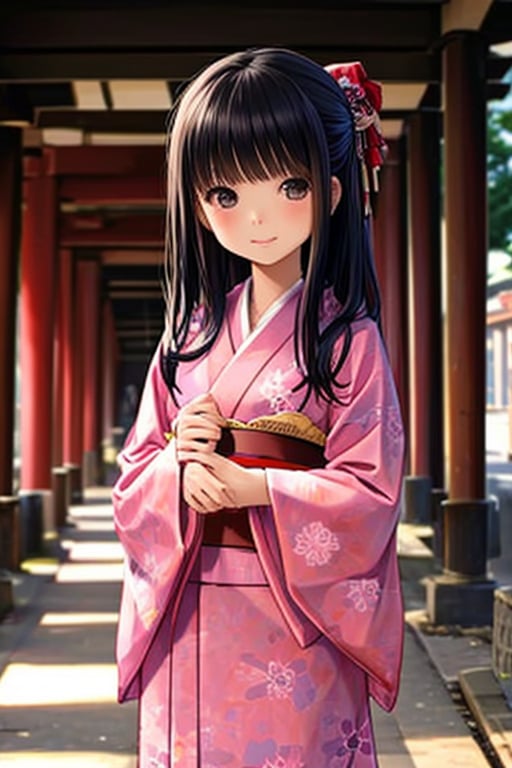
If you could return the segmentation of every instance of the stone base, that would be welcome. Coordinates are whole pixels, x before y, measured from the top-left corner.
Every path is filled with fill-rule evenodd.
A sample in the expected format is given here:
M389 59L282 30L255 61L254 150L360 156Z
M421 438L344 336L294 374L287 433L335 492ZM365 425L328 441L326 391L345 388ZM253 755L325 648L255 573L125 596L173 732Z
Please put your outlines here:
M0 567L9 571L14 571L18 570L20 562L19 518L19 500L17 496L0 496Z
M83 498L82 475L82 469L80 465L68 463L69 464L64 464L68 471L69 493L69 500L70 504L83 504Z
M494 592L498 584L492 579L472 580L455 575L443 574L434 576L428 576L423 581L426 591L426 607L429 620L435 625L458 625L463 627L480 626L491 626L493 622Z
M82 466L82 483L84 488L97 485L99 473L98 471L99 459L97 451L85 451L83 455Z
M431 478L426 476L408 476L404 478L404 520L409 523L428 524L432 523L431 516L431 489L432 485Z
M61 528L65 526L67 521L68 509L69 487L68 476L69 472L67 467L54 467L52 470L52 486L54 502L54 520L57 528Z
M20 559L22 561L29 557L38 556L42 555L43 549L44 519L44 501L42 492L36 491L24 491L20 490L19 499L19 515Z
M0 620L13 609L14 605L12 583L10 576L4 571L0 571Z

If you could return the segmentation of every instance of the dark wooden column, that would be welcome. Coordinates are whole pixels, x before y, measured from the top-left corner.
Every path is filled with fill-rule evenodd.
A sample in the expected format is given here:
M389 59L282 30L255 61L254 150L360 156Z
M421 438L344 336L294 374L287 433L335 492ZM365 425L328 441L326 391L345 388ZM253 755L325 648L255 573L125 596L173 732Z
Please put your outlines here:
M72 345L73 301L71 275L72 256L69 251L58 249L57 262L57 288L54 336L53 435L53 465L52 472L55 515L57 527L65 526L72 493L72 479L66 458L68 454L66 430L70 388L68 380L69 356Z
M485 88L485 48L478 34L468 32L454 35L446 45L444 53L445 89L445 187L447 274L446 296L448 428L447 443L449 463L448 487L450 499L482 499L485 494L485 352L487 240L486 217L486 111Z
M493 594L495 583L487 578L487 538L490 503L485 497L485 350L487 238L486 229L486 114L485 83L486 47L478 32L454 32L446 38L443 55L444 96L446 255L446 420L447 424L446 447L448 462L448 500L442 503L444 532L443 553L444 577L432 582L427 589L428 611L436 623L492 624Z
M25 185L25 206L23 220L21 271L21 340L20 351L22 384L21 395L21 487L26 490L51 488L52 406L52 390L56 257L57 194L56 179L46 173L45 155L40 158L31 158L28 164Z
M63 305L64 300L63 293L65 289L63 278L61 260L61 253L57 252L57 284L54 331L54 351L53 360L54 364L53 385L53 426L52 459L54 466L60 466L63 462L63 398L64 376L64 347L66 335L64 306Z
M409 174L408 184L410 212L410 344L410 437L411 475L428 475L436 486L442 487L444 482L442 390L443 371L442 350L441 293L441 222L440 199L441 163L440 152L440 116L435 112L415 114L410 120L408 128Z
M54 313L56 289L57 180L48 170L48 155L44 153L39 157L25 158L24 202L21 259L20 319L21 424L21 453L20 500L22 516L22 547L27 553L38 548L41 529L52 530L55 526L52 487L52 436Z
M60 249L59 258L59 293L61 320L62 366L62 462L67 465L73 462L72 443L73 426L72 411L73 389L74 312L73 279L73 255L70 249Z
M408 399L407 335L407 249L405 151L405 142L401 139L388 142L389 152L380 176L380 188L373 227L375 259L382 299L382 319L383 331L396 384L404 418L407 423Z
M111 439L111 433L115 423L116 372L118 357L118 352L113 310L111 299L106 299L103 304L102 311L102 383L103 393L102 397L103 401L102 418L102 439L107 440Z
M20 235L22 146L20 129L1 127L0 132L0 369L1 373L0 378L0 495L11 495L13 488L13 455L14 401L15 343L18 261Z
M102 311L102 325L101 348L102 362L101 371L102 407L102 458L103 480L104 484L112 484L117 476L118 472L116 459L118 448L114 441L114 434L116 403L117 373L119 361L119 354L112 303L110 299L106 299L103 304Z
M14 128L0 127L0 621L4 613L12 609L14 602L11 573L18 568L20 557L19 534L19 516L18 499L13 494L13 445L15 388L15 348L18 262L20 234L22 149L21 130Z
M82 353L83 371L82 379L83 383L82 415L83 419L83 481L85 486L97 484L98 478L98 467L101 417L99 380L100 360L99 332L100 328L100 265L96 258L77 260L77 274L79 290L78 302L79 312L79 336Z
M62 247L60 253L60 275L62 307L63 339L62 361L63 367L63 400L62 404L63 414L62 424L63 464L68 469L71 503L80 503L83 497L82 466L82 439L83 431L82 408L82 364L79 340L78 319L78 283L75 271L75 263L73 251Z
M409 262L409 358L410 362L409 423L410 467L404 486L405 518L412 522L427 523L432 521L432 487L443 489L444 461L442 394L443 374L441 300L441 232L440 199L441 166L440 149L440 116L433 112L420 112L410 118L408 124L408 181L410 257Z

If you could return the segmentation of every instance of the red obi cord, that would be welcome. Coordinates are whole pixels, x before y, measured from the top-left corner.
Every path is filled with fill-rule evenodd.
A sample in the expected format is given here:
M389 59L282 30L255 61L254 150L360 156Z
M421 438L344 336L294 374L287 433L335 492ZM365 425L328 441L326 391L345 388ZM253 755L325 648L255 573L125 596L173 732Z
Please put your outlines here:
M295 463L269 457L259 457L240 454L233 454L227 457L239 465L248 468L277 468L297 470L306 470L310 468L302 464Z

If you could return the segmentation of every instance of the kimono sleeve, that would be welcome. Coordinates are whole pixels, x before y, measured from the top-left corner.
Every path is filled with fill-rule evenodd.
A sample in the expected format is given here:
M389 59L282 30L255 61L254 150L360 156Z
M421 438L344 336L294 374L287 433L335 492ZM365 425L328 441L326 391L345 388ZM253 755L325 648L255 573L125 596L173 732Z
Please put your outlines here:
M117 640L117 657L119 673L120 699L130 698L137 692L126 692L145 655L171 596L178 585L189 540L193 535L194 514L180 502L180 474L173 441L169 442L166 435L170 430L176 411L160 369L161 346L159 346L149 367L138 413L119 458L121 473L113 489L114 522L116 531L125 553L125 571Z
M346 405L332 405L325 454L327 461L325 468L308 471L266 470L273 516L287 587L295 603L318 629L368 674L370 692L383 708L390 709L396 700L402 652L403 612L395 540L403 471L403 429L395 390L380 335L373 321L360 321L353 337L349 359L350 386L348 392L342 392Z

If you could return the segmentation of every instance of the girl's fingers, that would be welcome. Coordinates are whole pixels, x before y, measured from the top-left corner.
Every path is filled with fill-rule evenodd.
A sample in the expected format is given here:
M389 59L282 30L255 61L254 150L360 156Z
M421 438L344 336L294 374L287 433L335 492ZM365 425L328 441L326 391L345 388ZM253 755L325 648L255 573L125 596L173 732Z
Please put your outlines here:
M188 490L188 496L187 503L194 507L198 512L205 513L213 512L217 511L225 506L224 502L215 489L203 486L200 487L192 485Z
M212 452L184 449L177 449L177 456L179 463L196 462L203 466L214 470L215 466L215 462L210 460Z
M183 417L193 415L208 416L217 422L223 423L224 420L219 410L216 402L212 395L208 393L200 396L189 403L180 410L180 418Z
M211 416L199 416L195 415L181 417L175 425L175 435L178 440L185 438L212 440L218 441L221 437L222 427L218 420L214 420Z
M199 424L180 428L178 438L181 439L194 440L209 439L218 441L221 436L221 430L219 426L211 424Z
M196 461L215 475L219 476L229 460L213 451L209 451L179 450L177 452L179 462Z
M178 460L182 461L179 456L183 453L209 453L215 451L217 444L217 440L186 440L180 439L177 444Z
M205 467L194 459L190 458L194 454L187 454L189 462L185 467L184 476L184 482L186 493L184 498L190 497L200 506L202 511L216 511L225 507L233 506L233 499L231 494L225 483L217 478Z

